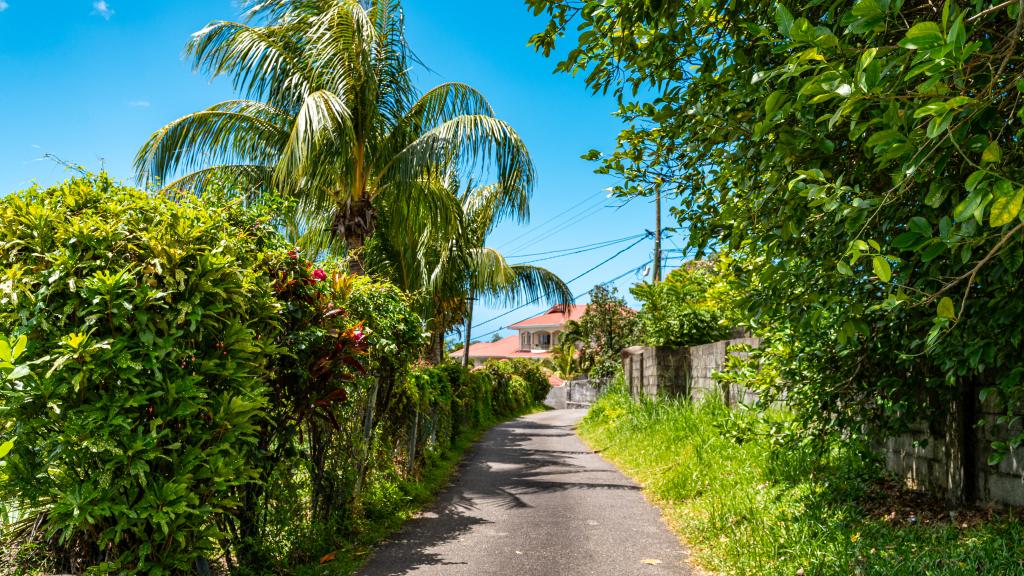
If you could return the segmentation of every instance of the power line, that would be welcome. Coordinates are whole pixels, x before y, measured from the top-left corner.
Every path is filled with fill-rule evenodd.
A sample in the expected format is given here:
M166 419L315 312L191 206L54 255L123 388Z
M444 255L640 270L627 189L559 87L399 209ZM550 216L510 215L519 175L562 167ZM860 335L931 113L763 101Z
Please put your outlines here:
M587 248L582 248L574 251L547 257L515 263L518 265L533 264L549 260L557 259L592 251L607 248L617 244L644 236L644 234L639 234L612 242L604 243Z
M645 234L641 233L614 240L610 240L593 243L575 247L549 251L525 254L510 254L509 257L523 257L540 256L579 249L588 248L594 246L611 244L637 238Z
M547 220L536 226L526 231L535 234L560 218L576 210L585 204L593 202L594 198L584 198L583 200L556 214ZM512 239L496 248L500 250L514 244L517 246L510 251L519 250L531 243L533 239L527 239L527 242L521 243L522 237L518 237ZM596 207L601 207L605 199L602 195L597 198L599 205L587 207L583 212L591 211Z
M593 201L593 197L587 197L570 207L555 215L538 225L534 227L534 230L540 229L559 218L583 205ZM519 241L519 238L514 238L498 247L499 249ZM601 198L602 202L603 198Z
M611 261L637 245L644 240L652 236L651 232L646 234L625 248L621 250L612 256L566 282L567 285L583 277ZM529 302L508 311L500 315L491 318L472 327L471 329L475 330L480 327L534 304L543 297L539 296Z

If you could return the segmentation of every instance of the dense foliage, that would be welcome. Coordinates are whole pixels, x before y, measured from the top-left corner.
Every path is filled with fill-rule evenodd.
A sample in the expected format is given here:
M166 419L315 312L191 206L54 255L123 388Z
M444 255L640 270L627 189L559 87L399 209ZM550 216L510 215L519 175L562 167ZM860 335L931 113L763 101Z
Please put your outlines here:
M945 408L952 399L1000 401L1009 414L1019 413L1024 392L1021 344L1024 333L1022 214L1021 131L1024 10L1019 2L846 0L831 2L632 0L526 0L536 12L551 15L550 26L532 40L535 47L549 53L568 25L579 29L577 42L557 68L585 74L591 88L616 92L627 124L612 155L589 154L607 172L622 176L621 195L648 195L657 189L680 200L675 215L688 226L692 245L731 252L737 292L753 330L767 339L762 360L778 378L763 381L799 410L806 426L859 432L864 422L892 424L928 416L931 407ZM995 446L998 453L1024 440L1020 433Z
M0 330L30 337L24 356L39 364L35 374L5 384L1 394L6 417L15 420L13 434L20 438L8 458L2 498L16 501L18 512L31 525L43 512L42 535L76 564L57 567L67 571L103 563L110 572L131 568L154 574L185 571L200 557L210 554L223 535L214 519L237 508L234 492L258 476L252 456L262 410L266 408L264 374L279 329L277 302L259 270L262 251L269 246L268 226L237 207L223 206L218 214L189 203L179 204L120 187L103 177L70 181L47 191L33 190L5 198L0 207L0 256L5 270L0 301Z
M719 298L716 288L721 285L721 279L715 275L714 263L695 261L669 273L663 282L638 284L631 288L631 293L643 304L638 314L638 340L648 345L686 347L723 340L730 335L731 329L723 309L729 303Z
M0 333L14 335L0 339L0 492L12 565L63 572L174 574L204 571L211 561L236 574L285 573L342 545L376 519L390 519L409 497L401 488L440 461L457 437L532 406L546 380L535 365L505 363L474 373L455 366L413 368L424 343L423 320L412 310L409 297L393 285L339 271L331 262L316 265L284 244L270 206L249 204L226 193L171 199L122 187L103 175L72 180L47 190L30 189L0 201Z

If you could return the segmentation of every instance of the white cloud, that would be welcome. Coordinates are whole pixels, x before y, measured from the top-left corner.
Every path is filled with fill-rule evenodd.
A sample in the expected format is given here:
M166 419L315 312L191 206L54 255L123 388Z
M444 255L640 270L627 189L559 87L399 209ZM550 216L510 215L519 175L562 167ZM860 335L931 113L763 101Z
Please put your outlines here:
M4 0L0 0L0 12L2 12L9 8L9 3Z
M137 108L146 108L150 107L151 103L147 100L137 100L135 101L129 101L128 104L130 107Z
M106 0L97 0L93 2L94 13L92 13L102 16L105 20L109 20L111 16L115 13L113 9L109 6Z

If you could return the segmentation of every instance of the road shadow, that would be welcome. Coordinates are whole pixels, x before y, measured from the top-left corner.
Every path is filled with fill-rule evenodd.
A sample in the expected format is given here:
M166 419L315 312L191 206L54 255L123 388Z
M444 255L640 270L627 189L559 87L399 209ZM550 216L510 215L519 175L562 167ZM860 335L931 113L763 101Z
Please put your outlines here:
M606 491L613 490L636 491L640 489L618 476L619 482L594 482L592 478L598 470L578 464L574 460L591 455L593 451L555 450L545 449L537 439L575 435L572 426L556 426L525 420L517 420L499 426L489 432L467 455L459 469L455 481L441 493L432 508L407 524L392 540L381 547L358 574L366 576L401 576L421 567L451 565L438 553L430 552L445 544L458 540L477 527L493 523L477 514L483 508L510 510L532 507L523 497L534 495L564 492L570 490ZM592 479L576 477L587 472Z

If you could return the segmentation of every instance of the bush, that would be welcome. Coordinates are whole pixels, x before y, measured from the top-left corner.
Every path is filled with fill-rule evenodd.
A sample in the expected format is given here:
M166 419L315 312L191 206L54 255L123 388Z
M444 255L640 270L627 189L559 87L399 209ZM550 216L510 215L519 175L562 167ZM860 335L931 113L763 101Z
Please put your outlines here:
M103 175L73 180L48 190L32 189L0 201L0 256L8 270L0 281L0 335L0 369L0 502L14 506L3 512L7 543L19 543L19 566L65 572L169 574L188 573L219 556L233 574L287 573L349 543L407 508L420 478L447 467L452 441L531 406L544 377L535 363L515 363L473 373L455 365L411 367L424 345L423 324L404 293L389 283L347 274L331 261L317 265L286 247L276 229L274 204L251 205L217 192L201 199L155 197L115 184Z
M530 397L532 403L541 403L547 396L551 388L550 382L538 362L526 359L518 358L509 360L510 367L517 375L523 379L529 391Z
M695 261L685 267L672 271L663 282L656 284L639 284L630 289L632 293L643 305L637 317L639 324L638 336L646 345L686 347L709 343L728 338L730 332L723 309L729 305L716 289L722 282L714 270L714 263Z
M8 458L0 499L17 502L20 517L32 520L40 514L48 544L75 559L70 571L98 565L102 571L165 574L187 571L198 558L212 554L223 533L217 520L239 508L233 491L258 477L252 459L261 413L266 408L263 372L270 346L280 329L279 304L258 271L263 251L275 242L269 223L230 203L211 210L194 201L174 202L125 188L101 176L73 180L45 191L34 189L5 198L0 205L0 257L7 271L0 289L0 330L30 337L24 358L38 364L37 377L25 376L0 388L5 420L16 422L9 434L19 437Z

